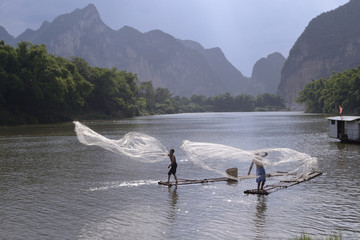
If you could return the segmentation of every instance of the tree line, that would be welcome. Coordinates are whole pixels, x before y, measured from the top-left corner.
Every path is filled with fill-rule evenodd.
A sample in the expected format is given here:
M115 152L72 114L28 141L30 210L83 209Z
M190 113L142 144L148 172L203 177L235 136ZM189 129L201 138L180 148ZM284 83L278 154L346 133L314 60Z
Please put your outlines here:
M181 113L188 112L229 111L281 110L286 108L283 101L278 95L264 94L255 97L245 94L233 96L227 93L212 97L207 97L200 95L194 95L189 98L177 96L173 97L170 91L166 88L154 88L151 81L140 82L135 74L114 68L110 69L90 66L85 60L75 57L69 59L49 54L45 45L34 45L29 42L20 42L15 48L0 40L0 124L18 124L51 123L69 121L76 119L92 119L125 118L144 115Z
M305 112L318 113L325 113L332 114L339 113L339 106L341 106L344 114L351 114L356 115L360 113L360 66L356 68L347 70L341 73L335 73L329 79L324 78L318 79L306 84L304 89L299 93L299 97L297 98L297 102L305 104Z

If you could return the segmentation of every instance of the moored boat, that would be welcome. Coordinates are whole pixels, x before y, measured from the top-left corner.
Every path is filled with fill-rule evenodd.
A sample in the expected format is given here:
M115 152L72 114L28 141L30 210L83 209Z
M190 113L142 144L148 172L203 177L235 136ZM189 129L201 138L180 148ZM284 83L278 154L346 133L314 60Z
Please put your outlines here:
M330 137L339 139L341 142L352 143L360 143L360 116L336 116L334 117L330 117L328 118L329 122L329 135Z

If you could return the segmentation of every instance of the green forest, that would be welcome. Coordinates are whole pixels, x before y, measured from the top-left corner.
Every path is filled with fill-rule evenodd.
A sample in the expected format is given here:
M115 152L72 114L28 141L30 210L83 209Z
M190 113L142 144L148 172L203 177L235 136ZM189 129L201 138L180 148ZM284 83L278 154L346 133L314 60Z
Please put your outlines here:
M297 102L305 104L306 112L313 113L326 113L330 114L339 113L339 104L342 108L344 114L358 115L360 112L360 65L358 68L350 69L343 72L334 74L328 79L323 78L315 80L305 85L305 88L299 93L299 97L297 98Z
M140 82L135 74L114 68L110 69L90 66L85 60L76 57L68 59L49 54L45 45L34 45L28 42L20 42L15 48L1 40L0 45L0 125L51 123L70 121L77 119L115 119L154 114L168 114L189 112L228 111L265 111L284 110L285 106L282 99L278 96L266 93L255 97L245 94L233 96L227 93L212 97L207 97L199 95L194 95L189 98L177 96L173 97L170 91L165 88L154 88L151 82Z

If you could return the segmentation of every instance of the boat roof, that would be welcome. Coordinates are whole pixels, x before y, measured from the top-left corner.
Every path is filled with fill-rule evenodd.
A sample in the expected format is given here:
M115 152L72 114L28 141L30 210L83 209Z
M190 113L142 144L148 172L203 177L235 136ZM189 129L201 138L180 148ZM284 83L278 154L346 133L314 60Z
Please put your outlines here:
M360 119L360 116L337 116L333 117L331 117L327 118L330 120L341 121L355 121Z

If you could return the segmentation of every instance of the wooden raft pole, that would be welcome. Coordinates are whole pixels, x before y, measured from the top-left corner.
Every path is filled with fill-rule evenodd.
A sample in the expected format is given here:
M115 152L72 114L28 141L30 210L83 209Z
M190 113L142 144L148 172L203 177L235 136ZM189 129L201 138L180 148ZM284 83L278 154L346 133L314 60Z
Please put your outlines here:
M182 179L177 182L178 183L172 182L171 181L168 185L167 181L159 181L158 184L161 185L166 185L170 186L175 185L180 185L197 184L210 183L214 182L229 181L238 181L238 168L230 168L226 170L228 177L214 178L204 179L200 180L196 179Z
M291 179L287 180L281 181L280 182L275 184L269 185L264 186L264 190L262 191L258 191L257 189L245 190L244 193L248 194L252 194L267 195L278 190L290 187L291 186L307 181L318 176L322 175L322 172L316 171L314 172L312 172L307 175L306 176L297 178L296 176Z

